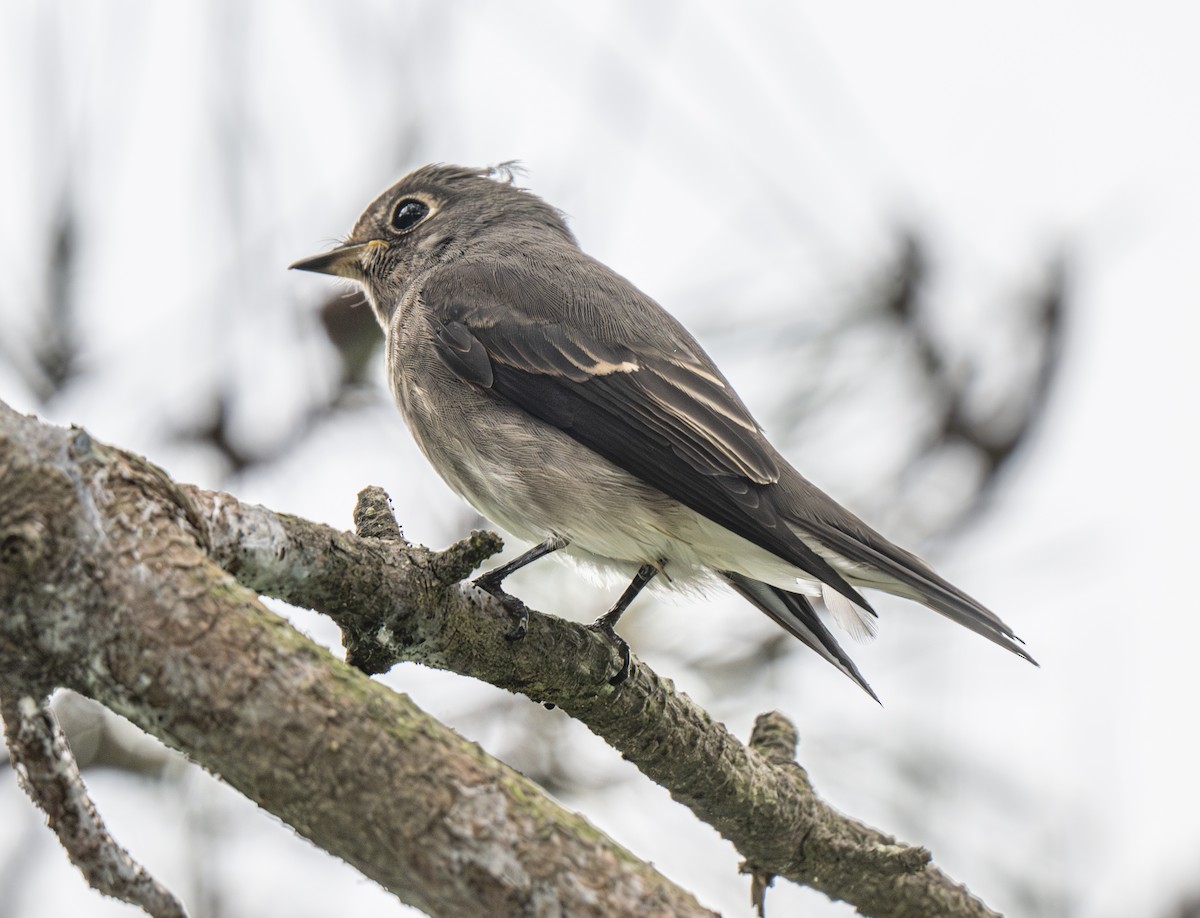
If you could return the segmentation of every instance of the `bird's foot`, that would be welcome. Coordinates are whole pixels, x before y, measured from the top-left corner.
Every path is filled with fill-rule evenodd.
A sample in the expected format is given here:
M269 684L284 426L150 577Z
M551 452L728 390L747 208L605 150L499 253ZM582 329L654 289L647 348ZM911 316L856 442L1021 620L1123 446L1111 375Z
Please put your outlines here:
M503 590L500 580L495 578L490 574L484 574L474 580L473 585L486 592L499 601L514 619L514 624L511 630L505 633L506 640L513 642L522 640L527 635L529 616L529 609L521 599Z
M615 647L621 656L622 664L617 674L607 680L611 686L619 686L627 680L631 673L632 667L631 650L629 644L616 632L610 619L610 615L604 615L587 627L591 630L599 632Z
M567 546L568 540L558 535L550 535L542 542L534 546L511 561L491 571L476 578L473 582L475 586L495 597L516 620L514 627L505 636L508 641L518 641L524 638L528 630L529 609L521 600L503 590L502 583L506 577L536 560L544 556Z

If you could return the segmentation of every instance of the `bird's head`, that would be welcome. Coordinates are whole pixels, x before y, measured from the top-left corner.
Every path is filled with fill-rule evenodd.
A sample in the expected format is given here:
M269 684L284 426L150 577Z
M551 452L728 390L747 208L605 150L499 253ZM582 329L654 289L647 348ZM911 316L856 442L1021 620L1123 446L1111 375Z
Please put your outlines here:
M377 197L363 212L347 239L329 252L297 261L290 268L339 276L361 284L384 326L412 284L430 269L475 251L518 249L525 243L550 237L575 245L574 239L561 213L533 194L515 185L510 164L482 170L435 163L415 170Z

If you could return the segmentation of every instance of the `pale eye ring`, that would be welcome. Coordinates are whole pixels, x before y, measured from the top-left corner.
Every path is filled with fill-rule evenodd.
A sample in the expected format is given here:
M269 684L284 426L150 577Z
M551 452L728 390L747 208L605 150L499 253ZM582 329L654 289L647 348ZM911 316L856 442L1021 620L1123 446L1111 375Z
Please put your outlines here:
M424 219L430 212L429 205L416 198L405 198L397 204L392 214L391 223L392 228L398 232L404 232L410 230Z

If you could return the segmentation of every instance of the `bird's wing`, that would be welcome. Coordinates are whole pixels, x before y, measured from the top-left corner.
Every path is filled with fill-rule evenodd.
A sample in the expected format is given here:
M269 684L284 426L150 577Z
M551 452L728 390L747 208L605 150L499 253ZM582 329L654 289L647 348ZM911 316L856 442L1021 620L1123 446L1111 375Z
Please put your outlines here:
M700 347L681 326L633 286L594 261L586 260L552 275L503 264L460 264L442 270L428 280L421 294L438 352L450 370L566 433L606 459L692 509L803 570L867 610L870 605L829 563L799 538L778 513L771 492L780 475L781 462L736 394ZM620 296L622 309L599 299Z

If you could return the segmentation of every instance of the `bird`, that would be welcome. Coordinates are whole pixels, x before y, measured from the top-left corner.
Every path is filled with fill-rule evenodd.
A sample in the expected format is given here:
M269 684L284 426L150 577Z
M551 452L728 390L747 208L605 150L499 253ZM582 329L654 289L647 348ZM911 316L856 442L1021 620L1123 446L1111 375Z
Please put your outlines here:
M630 584L606 613L590 626L610 639L622 662L611 683L619 686L631 672L631 652L615 626L633 600L652 580L674 589L701 589L722 581L879 701L820 613L855 637L875 634L877 614L861 591L875 590L916 601L1037 665L1013 630L984 605L942 577L916 555L891 542L802 476L772 444L726 377L681 323L624 277L582 251L562 212L517 183L512 166L474 168L438 163L417 168L369 203L347 238L330 251L295 262L290 268L347 278L361 287L385 334L390 391L419 449L448 485L485 517L533 548L473 581L504 604L516 620L507 637L519 641L527 631L528 608L502 586L512 572L554 552L625 578Z

